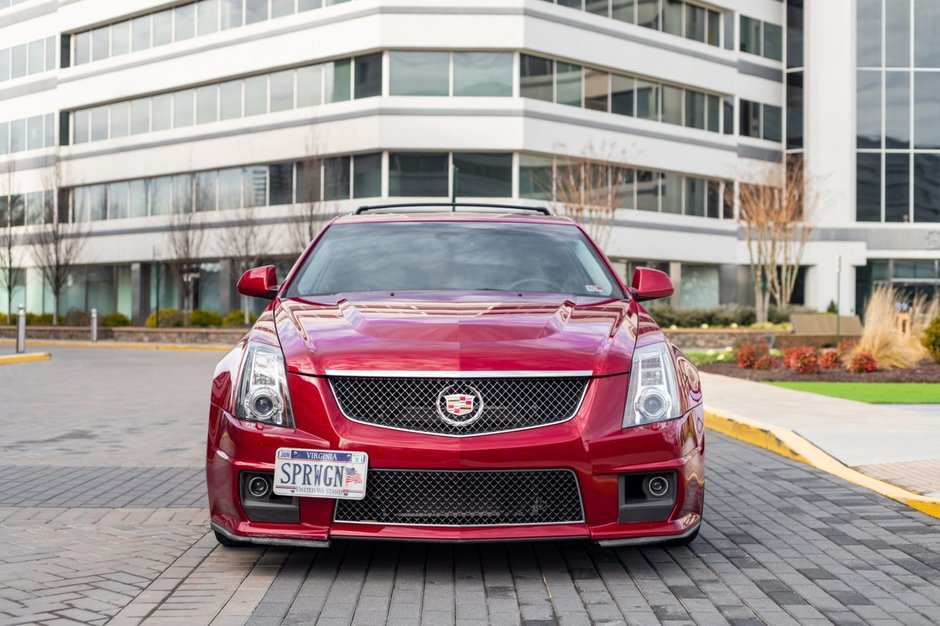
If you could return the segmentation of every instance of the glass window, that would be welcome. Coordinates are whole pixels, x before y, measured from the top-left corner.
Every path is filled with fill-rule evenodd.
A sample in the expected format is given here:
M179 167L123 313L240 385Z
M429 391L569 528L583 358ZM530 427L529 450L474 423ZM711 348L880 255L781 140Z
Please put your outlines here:
M130 21L123 21L118 23L111 25L111 56L117 56L130 52L131 41L130 40Z
M0 82L10 80L10 49L0 49Z
M706 101L705 94L689 90L685 90L685 125L692 128L705 129L706 125L705 121L706 117Z
M668 173L661 173L661 212L666 213L678 214L682 213L683 177L677 174Z
M715 132L720 132L720 106L721 108L719 97L714 95L707 95L707 116L706 127L708 131Z
M185 40L194 37L195 33L195 3L185 4L174 8L175 24L175 41ZM240 6L240 0L235 0Z
M27 122L27 149L31 150L35 149L39 149L43 147L42 135L43 129L43 121L41 116L36 116L28 119Z
M196 4L197 20L197 31L198 35L204 35L213 33L218 31L219 27L219 0L201 0Z
M635 23L636 19L635 10L635 0L611 0L611 17L618 20L629 23Z
M427 52L393 51L390 55L390 95L443 96L449 95L449 52Z
M89 141L90 131L90 113L88 109L84 110L75 111L72 116L73 134L73 144L79 144L84 143Z
M761 55L761 21L742 15L740 16L740 49L741 51L757 55Z
M476 153L455 153L453 157L454 166L458 168L456 194L461 197L499 197L508 198L512 196L512 154Z
M353 159L353 198L360 198L377 197L381 196L382 153L356 155Z
M885 148L910 148L910 72L885 72Z
M914 43L915 67L933 68L940 67L940 46L937 41L937 34L940 30L940 3L932 0L915 0L915 7L914 22L915 26ZM875 0L868 0L869 3Z
M196 98L197 102L196 109L196 124L211 123L217 121L218 95L218 85L213 84L197 88L196 93Z
M380 96L382 89L382 53L375 53L375 54L360 56L355 59L355 80L354 97L358 99L367 97Z
M734 134L734 98L731 96L725 96L722 100L722 108L723 114L722 118L723 130L723 134L728 135Z
M926 72L916 72L914 76L915 83L914 116L914 135L916 148L940 149L940 126L937 122L940 117L940 73Z
M914 154L914 222L940 223L940 154Z
M910 221L909 208L909 187L910 183L909 160L909 154L897 154L887 153L885 157L885 222L906 222Z
M103 184L91 185L87 187L89 207L88 210L88 219L91 221L98 221L107 219L107 186Z
M553 60L522 54L520 58L520 96L547 101L553 101Z
M221 26L222 30L240 27L243 25L244 18L243 13L243 0L222 0L221 5Z
M698 6L691 4L685 4L686 11L685 20L685 35L687 38L702 42L706 42L706 16L707 10L703 7Z
M151 43L151 15L145 15L131 20L132 38L132 50L137 51L149 48Z
M11 50L11 77L14 79L22 77L27 75L27 44L23 44L13 47Z
M246 207L262 207L267 205L267 168L262 166L245 167L242 172L244 185L244 199Z
M108 58L110 54L110 27L106 26L92 30L92 61L98 61Z
M151 101L152 107L151 113L152 123L152 131L168 130L171 126L171 120L172 94L163 94L152 97Z
M742 136L760 138L761 134L760 109L760 104L742 99L739 103L740 114L739 133Z
M242 115L242 80L236 80L223 83L220 86L220 119L224 120L238 118Z
M585 10L588 12L603 16L604 17L609 17L610 5L610 0L585 0Z
M327 103L346 101L350 99L351 87L351 63L349 59L345 59L324 64L324 89Z
M661 173L643 170L637 170L636 198L637 204L637 209L641 210L659 212L659 190L661 182Z
M611 112L622 115L634 116L634 94L636 82L634 78L630 77L613 74L611 77Z
M684 213L687 215L704 217L706 213L706 180L692 177L685 177L685 196Z
M637 97L636 112L637 118L659 121L659 92L660 86L655 83L651 83L637 79L636 84L636 91Z
M42 192L31 192L26 194L26 225L37 225L42 223Z
M311 159L306 161L300 161L296 163L296 197L298 202L309 203L321 201L321 161L318 159Z
M707 13L707 42L709 45L718 46L720 45L720 38L721 29L720 25L721 19L721 15L718 11L708 10Z
M215 211L217 207L218 193L218 176L216 170L196 173L193 180L194 186L194 210L198 212Z
M130 107L128 102L123 102L110 105L110 135L111 139L128 136L129 132Z
M910 7L909 0L885 0L885 67L910 67Z
M289 110L294 108L294 70L287 70L270 74L270 112Z
M75 43L75 64L78 65L88 63L91 57L91 35L90 31L80 32L72 38ZM0 59L2 59L2 52L0 52Z
M90 110L91 118L91 141L98 141L107 139L109 130L108 117L108 106L102 106Z
M335 157L324 160L324 200L335 200L348 199L350 196L350 157Z
M321 8L323 0L298 0L298 11L304 11Z
M389 195L395 197L447 197L449 189L448 153L389 153Z
M791 72L786 75L787 85L787 131L787 149L798 149L803 147L803 72Z
M157 46L169 44L173 41L173 13L172 8L153 14L152 21L152 40L153 46Z
M582 106L582 66L560 62L556 62L556 101L559 103L578 107Z
M662 0L662 30L667 33L680 36L683 35L683 4L682 0Z
M148 180L139 179L139 180L130 181L129 186L129 194L128 217L146 217L148 213Z
M803 66L803 0L789 0L786 4L787 26L786 32L787 64L787 68L799 68Z
M636 0L637 8L637 24L651 29L658 30L660 26L659 17L659 0Z
M192 126L194 122L194 90L191 89L173 93L173 100L174 104L173 109L173 127L178 128Z
M245 116L255 115L267 113L268 95L268 79L267 75L262 75L248 78L244 80L244 89L245 101L244 112Z
M720 181L714 180L709 180L707 183L707 198L706 217L717 219L721 217L720 213L721 209L721 186Z
M152 194L151 205L151 215L169 215L172 211L172 178L167 176L151 179L151 190Z
M520 197L525 198L544 200L551 200L553 195L552 159L532 155L520 154L519 159L519 191Z
M294 13L294 8L295 0L272 0L271 9L271 17L275 18L289 15Z
M608 111L609 73L589 69L585 71L585 107L589 109L606 112Z
M616 208L630 209L634 209L635 171L628 168L612 167L610 180Z
M662 121L668 123L681 125L683 122L683 113L682 109L683 101L683 89L676 87L665 85L662 88Z
M193 177L191 174L173 175L173 208L176 213L191 213L193 210Z
M260 22L268 19L268 0L246 0L246 24L250 24Z
M107 193L109 205L109 219L123 219L128 217L129 213L129 206L128 202L129 186L128 182L118 182L108 185Z
M8 122L0 122L0 155L9 154L10 150L10 127ZM4 196L0 196L1 199Z
M782 108L771 105L764 105L762 113L762 126L763 130L762 135L764 139L779 142L782 138Z
M39 73L45 71L44 48L44 40L36 40L38 41L31 42L28 47L28 73L31 74Z
M781 26L765 22L763 25L764 29L763 56L770 59L780 61L782 60L782 30Z
M512 53L504 52L454 52L454 96L492 96L511 97L513 88L512 79L513 57Z
M859 67L878 67L882 66L881 57L881 23L882 13L881 0L858 0L857 9L857 62Z
M52 147L56 145L55 128L55 117L52 113L44 115L44 147Z
M297 69L297 107L316 106L322 104L322 65L317 65Z
M21 226L25 224L25 202L22 194L12 194L9 199L9 203L11 219L11 224L14 226Z
M855 219L860 222L881 222L881 154L871 154L859 153L856 162L855 191Z
M293 162L272 164L268 166L269 194L269 204L273 206L291 204L293 197Z
M242 172L241 168L222 169L218 173L218 181L219 209L224 210L237 209L242 207Z
M27 149L26 124L26 120L16 120L11 122L10 123L10 138L11 152L14 153L23 151Z

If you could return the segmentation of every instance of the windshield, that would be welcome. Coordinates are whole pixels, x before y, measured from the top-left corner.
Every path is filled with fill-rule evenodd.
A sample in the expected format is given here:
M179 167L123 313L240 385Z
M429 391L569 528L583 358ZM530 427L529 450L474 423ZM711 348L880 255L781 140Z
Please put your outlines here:
M623 297L621 289L598 254L579 229L564 225L520 223L470 222L413 222L409 223L369 223L332 225L323 235L288 288L287 297L299 297L375 291L465 291L488 290L546 292L576 296Z

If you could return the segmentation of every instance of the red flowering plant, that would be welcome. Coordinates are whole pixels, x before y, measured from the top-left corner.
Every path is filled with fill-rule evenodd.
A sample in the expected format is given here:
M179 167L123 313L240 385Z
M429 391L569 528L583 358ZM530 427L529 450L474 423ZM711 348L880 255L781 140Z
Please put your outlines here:
M770 354L766 354L759 357L754 364L754 369L759 370L769 370L779 368L781 361L779 357Z
M766 342L760 342L758 343L749 343L739 346L736 352L735 356L739 369L754 369L759 359L768 354L769 350L768 346Z
M820 372L820 362L818 353L816 349L809 347L790 348L785 355L785 365L793 371L803 374L814 374Z
M819 359L819 364L822 369L840 369L843 365L842 358L837 350L827 350L822 353Z
M863 351L852 356L849 361L848 367L848 371L858 374L875 372L877 369L877 360L871 352Z

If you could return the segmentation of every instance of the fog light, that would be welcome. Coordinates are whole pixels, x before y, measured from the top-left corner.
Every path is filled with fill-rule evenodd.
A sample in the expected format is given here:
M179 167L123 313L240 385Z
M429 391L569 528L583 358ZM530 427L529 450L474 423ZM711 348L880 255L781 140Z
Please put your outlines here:
M247 486L249 493L256 498L262 498L268 495L270 488L268 480L264 477L256 476L250 479Z
M669 482L664 476L653 476L646 480L646 489L650 496L658 498L665 496L669 490Z

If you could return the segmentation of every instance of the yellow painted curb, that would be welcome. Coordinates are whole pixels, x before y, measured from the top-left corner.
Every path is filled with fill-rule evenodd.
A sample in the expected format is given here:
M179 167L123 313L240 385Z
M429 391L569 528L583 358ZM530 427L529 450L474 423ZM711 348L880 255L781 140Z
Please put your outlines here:
M232 347L214 345L184 344L171 344L136 342L114 342L104 341L100 342L56 340L29 340L27 344L43 347L83 347L129 349L175 351L202 352L228 352ZM12 340L0 340L0 344L13 344Z
M49 360L53 357L48 353L28 353L24 354L6 355L0 357L0 365L9 365L21 363L36 362Z
M788 429L769 425L750 419L728 413L721 413L705 410L705 424L707 428L733 438L773 452L790 459L796 460L902 503L935 518L940 518L940 499L926 497L872 477L845 465L822 450L803 437Z

